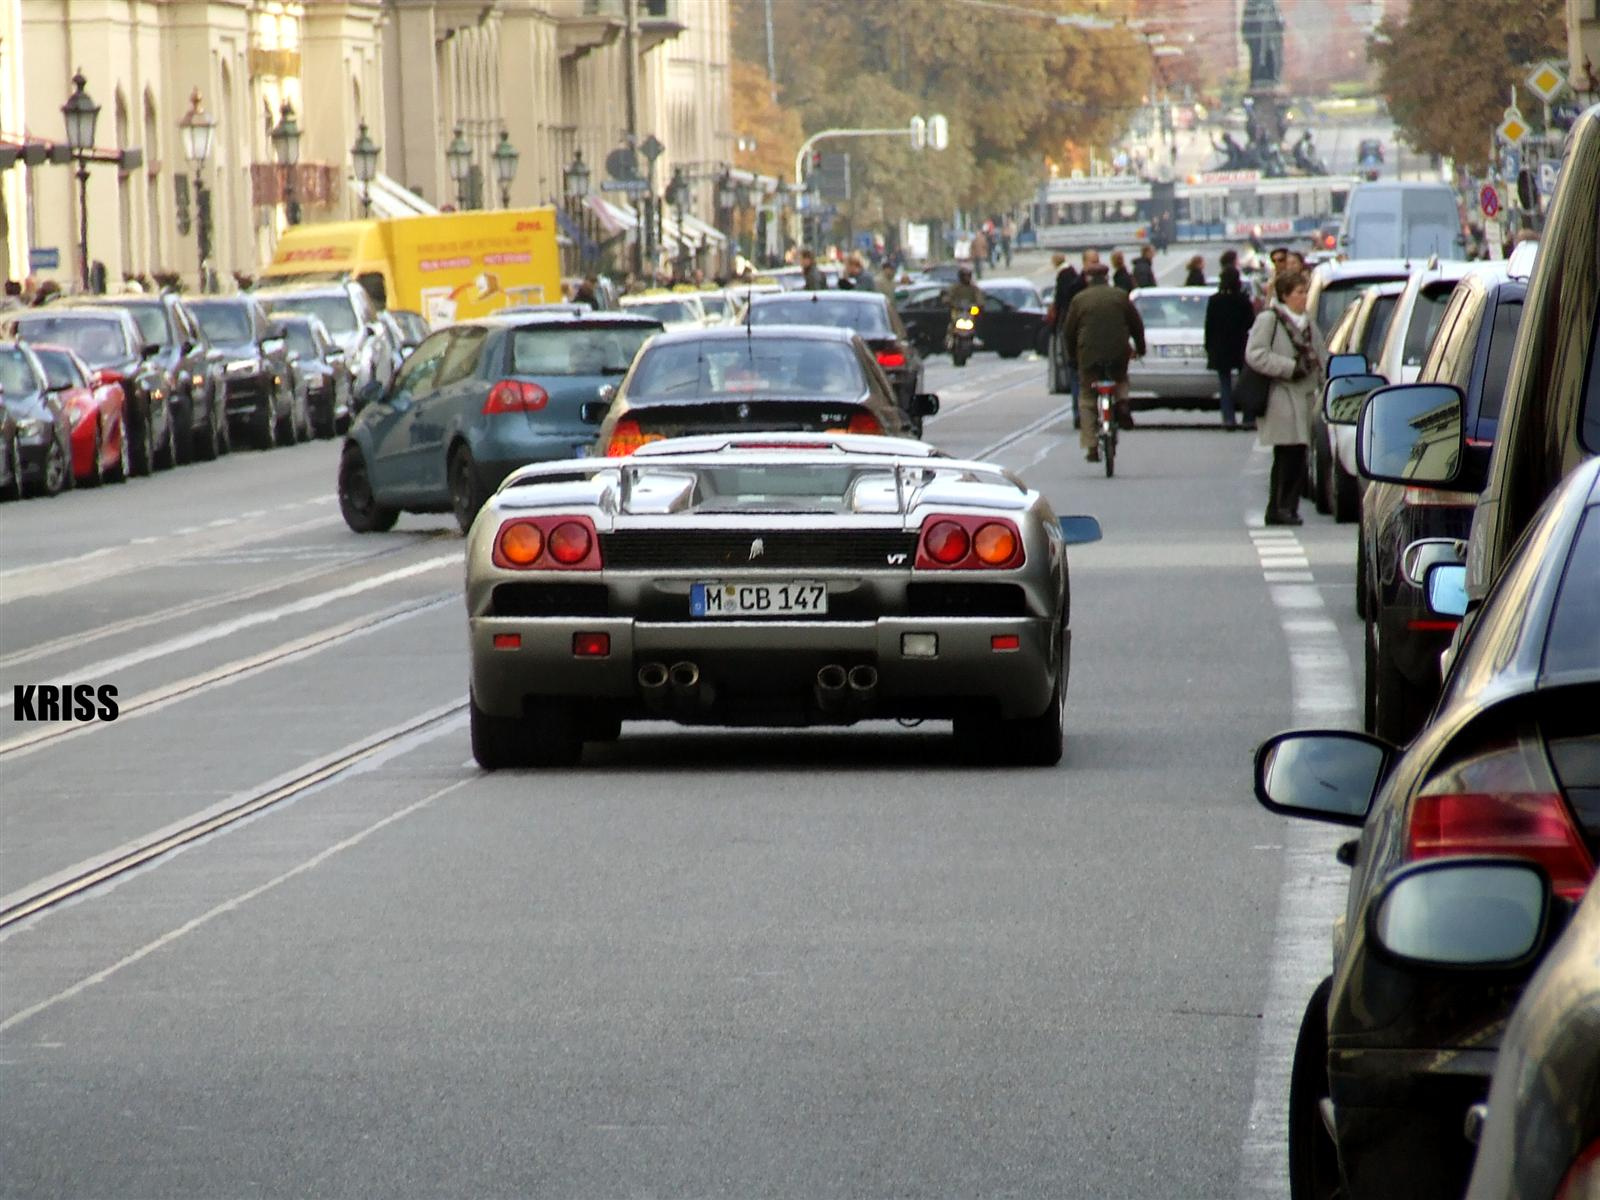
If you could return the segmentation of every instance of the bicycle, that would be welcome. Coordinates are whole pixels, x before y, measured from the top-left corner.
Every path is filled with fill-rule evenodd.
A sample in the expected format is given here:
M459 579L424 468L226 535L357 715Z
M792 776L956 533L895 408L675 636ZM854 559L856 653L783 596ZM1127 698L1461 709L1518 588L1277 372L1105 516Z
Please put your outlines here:
M1096 436L1100 456L1107 479L1113 477L1118 434L1118 421L1116 409L1118 386L1116 381L1104 377L1106 372L1096 371L1094 381L1087 385L1093 388L1096 400L1097 430Z

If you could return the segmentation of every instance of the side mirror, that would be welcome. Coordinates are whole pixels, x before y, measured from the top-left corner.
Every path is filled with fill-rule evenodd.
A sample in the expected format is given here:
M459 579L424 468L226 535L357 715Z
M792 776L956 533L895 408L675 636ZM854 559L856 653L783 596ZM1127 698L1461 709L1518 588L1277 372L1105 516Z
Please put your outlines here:
M383 398L385 389L383 384L377 380L369 380L357 389L354 396L354 403L357 410L371 404L380 402Z
M1428 608L1431 614L1444 618L1461 618L1465 616L1468 605L1466 585L1466 565L1461 563L1437 562L1429 567L1425 575L1425 586Z
M1368 909L1367 932L1375 947L1400 965L1417 968L1496 971L1528 966L1543 945L1550 916L1552 892L1547 873L1531 859L1447 858L1421 862L1398 872Z
M1330 356L1327 374L1330 380L1342 377L1367 373L1370 367L1364 355L1352 353L1339 353Z
M141 349L141 357L147 359L155 356L160 353L162 348L160 343L144 343Z
M1066 544L1073 545L1091 543L1102 539L1102 529L1097 519L1088 515L1072 515L1059 518L1060 527Z
M914 415L925 417L936 415L940 408L940 399L937 394L927 393L920 393L913 396L912 410Z
M583 403L580 407L580 419L583 423L597 426L602 424L610 407L610 400L597 400Z
M282 333L273 334L262 340L261 348L264 353L273 354L283 351L286 345L286 339Z
M1368 395L1358 422L1357 455L1361 474L1368 479L1410 486L1444 486L1456 480L1462 458L1464 398L1460 389L1450 384L1411 384L1385 386Z
M1346 731L1296 731L1276 735L1259 746L1255 758L1255 793L1259 803L1274 813L1361 827L1393 751L1387 743L1363 734Z
M1370 393L1388 383L1382 375L1358 373L1330 377L1324 389L1323 408L1325 418L1330 425L1355 426L1358 422L1363 402ZM1334 358L1354 357L1341 355Z
M1427 573L1434 565L1443 563L1460 564L1465 562L1466 552L1465 543L1459 539L1439 537L1416 539L1407 545L1401 555L1401 572L1406 582L1417 589L1425 588Z

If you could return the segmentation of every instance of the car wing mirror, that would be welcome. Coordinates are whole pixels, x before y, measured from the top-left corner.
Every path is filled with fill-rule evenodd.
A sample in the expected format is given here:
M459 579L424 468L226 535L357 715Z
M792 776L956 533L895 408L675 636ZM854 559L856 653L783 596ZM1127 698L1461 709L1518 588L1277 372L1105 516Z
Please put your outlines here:
M929 393L921 393L913 395L913 410L915 415L925 417L936 415L940 408L940 399L937 394Z
M1361 475L1371 480L1408 486L1441 487L1454 482L1462 462L1464 400L1462 391L1453 385L1429 383L1385 386L1368 394L1357 424L1357 454Z
M1255 755L1255 793L1259 803L1274 813L1361 827L1394 751L1387 743L1359 732L1331 731L1295 731L1278 734L1261 744Z
M1435 565L1441 563L1464 564L1466 557L1466 544L1459 539L1435 537L1418 539L1408 544L1401 555L1401 573L1406 582L1412 586L1420 589L1425 588L1427 573Z
M1503 971L1530 966L1543 946L1551 918L1552 892L1549 877L1542 866L1531 860L1453 857L1423 861L1398 871L1368 908L1366 930L1371 943L1391 960L1408 967L1425 969Z
M1058 518L1065 543L1069 545L1086 544L1101 540L1103 535L1100 524L1095 517L1088 515L1071 515Z
M356 390L354 397L355 408L358 410L370 404L378 403L383 400L385 388L382 382L374 379L369 379Z
M162 348L159 343L150 342L142 344L141 353L141 357L147 359L155 356L160 353Z
M1387 380L1382 375L1363 373L1331 376L1324 388L1323 409L1325 418L1330 425L1353 426L1358 424L1362 405L1368 395L1387 384Z
M584 402L580 407L580 419L583 423L597 426L603 423L610 408L610 397L605 397L599 400ZM602 388L602 393L608 389Z
M1345 376L1364 374L1368 372L1369 368L1365 355L1350 353L1339 353L1330 356L1327 371L1328 379L1333 379Z
M286 339L282 333L274 333L263 339L260 344L263 353L276 353L285 349Z
M1466 585L1466 567L1463 563L1449 562L1436 562L1428 568L1424 577L1427 606L1431 614L1438 617L1459 619L1465 616L1468 605Z

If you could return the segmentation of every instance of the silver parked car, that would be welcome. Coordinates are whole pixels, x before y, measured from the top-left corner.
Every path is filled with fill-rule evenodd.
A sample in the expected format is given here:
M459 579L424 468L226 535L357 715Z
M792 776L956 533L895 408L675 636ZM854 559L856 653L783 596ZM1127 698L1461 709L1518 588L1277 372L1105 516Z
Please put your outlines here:
M1129 394L1133 400L1160 401L1160 406L1203 407L1220 404L1219 381L1216 373L1208 368L1204 337L1207 304L1216 289L1201 287L1159 287L1135 289L1130 296L1145 325L1146 356L1128 363Z
M586 741L616 738L623 720L665 719L687 724L776 726L845 725L864 718L954 719L957 743L970 755L1005 764L1052 765L1061 757L1070 647L1067 543L1099 538L1094 518L1058 519L1045 498L999 466L951 459L917 441L820 433L717 434L655 442L626 457L530 465L512 473L480 512L468 536L466 584L471 656L471 726L474 755L484 768L572 763Z

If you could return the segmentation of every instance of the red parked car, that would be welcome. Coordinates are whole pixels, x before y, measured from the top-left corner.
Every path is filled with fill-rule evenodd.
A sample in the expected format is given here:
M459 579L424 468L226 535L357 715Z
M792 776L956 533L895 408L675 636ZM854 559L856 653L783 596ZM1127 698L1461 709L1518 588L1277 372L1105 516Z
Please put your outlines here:
M71 424L72 471L77 484L94 486L106 481L125 482L129 473L129 449L126 438L126 401L121 383L104 381L101 373L90 369L70 348L44 344L32 347L46 374L50 391L56 395Z

